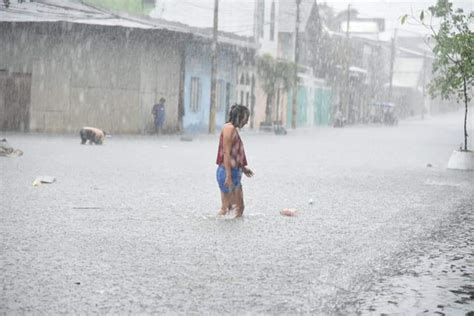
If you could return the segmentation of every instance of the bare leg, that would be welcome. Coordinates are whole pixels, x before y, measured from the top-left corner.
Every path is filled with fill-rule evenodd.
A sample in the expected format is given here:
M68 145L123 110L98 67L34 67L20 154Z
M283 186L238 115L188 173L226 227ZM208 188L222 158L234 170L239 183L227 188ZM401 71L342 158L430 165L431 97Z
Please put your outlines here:
M243 192L242 187L238 188L234 191L234 201L233 201L236 205L236 218L243 216L244 209L245 209L243 197Z
M222 205L221 203L221 208L218 213L218 215L226 215L227 211L230 209L231 205L231 203L232 193L225 193L221 192L221 199Z

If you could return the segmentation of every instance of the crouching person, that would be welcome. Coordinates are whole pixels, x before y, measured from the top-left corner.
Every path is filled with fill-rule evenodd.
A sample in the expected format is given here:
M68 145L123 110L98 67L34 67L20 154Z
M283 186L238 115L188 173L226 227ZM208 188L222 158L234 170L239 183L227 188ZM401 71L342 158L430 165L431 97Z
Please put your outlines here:
M100 129L93 127L84 127L80 130L81 144L85 144L88 140L89 144L93 144L102 145L106 135L106 132Z
M6 140L5 138L0 140L0 157L18 157L23 155L23 153L21 150L17 149L15 149L9 145L7 139Z

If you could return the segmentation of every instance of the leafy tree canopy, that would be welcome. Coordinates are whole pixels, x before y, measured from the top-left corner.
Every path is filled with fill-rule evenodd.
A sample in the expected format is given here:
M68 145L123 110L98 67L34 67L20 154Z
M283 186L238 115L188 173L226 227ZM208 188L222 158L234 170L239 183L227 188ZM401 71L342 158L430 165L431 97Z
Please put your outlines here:
M436 4L421 12L415 19L430 29L432 33L430 38L434 40L433 52L436 58L433 64L434 79L430 85L430 93L433 97L439 95L444 98L455 96L458 101L464 100L464 84L466 84L467 92L471 89L474 79L474 32L472 31L474 23L474 12L466 13L460 8L455 10L452 3L447 0L439 0ZM439 30L435 30L432 24L432 18L436 18L440 19L440 23ZM404 15L401 20L403 25L410 16ZM430 23L426 23L430 15ZM468 101L471 99L468 94Z
M446 0L438 0L436 5L429 7L427 11L421 11L419 17L411 17L430 29L432 33L431 37L434 41L433 52L435 56L433 67L434 78L430 84L429 90L431 95L435 96L439 95L443 98L447 99L454 95L457 102L463 101L465 105L464 130L464 150L467 151L467 138L468 136L466 126L467 119L468 105L472 97L472 87L474 79L474 32L472 31L474 23L474 12L466 13L461 8L455 9L450 1ZM432 23L432 18L436 18L440 20L439 30L435 30ZM405 14L401 19L402 25L410 17ZM429 15L431 15L430 23L425 23Z

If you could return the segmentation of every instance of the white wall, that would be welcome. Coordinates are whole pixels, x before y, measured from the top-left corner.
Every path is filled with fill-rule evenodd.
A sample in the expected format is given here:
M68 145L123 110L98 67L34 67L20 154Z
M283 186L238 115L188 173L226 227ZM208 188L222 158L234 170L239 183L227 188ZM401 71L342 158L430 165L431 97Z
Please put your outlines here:
M278 39L279 21L278 17L279 11L279 6L280 0L265 0L265 10L264 15L265 19L264 22L264 37L259 39L261 46L259 51L259 55L265 54L269 54L276 58L277 56ZM273 41L270 37L270 31L271 11L271 7L273 2L275 5L275 31Z

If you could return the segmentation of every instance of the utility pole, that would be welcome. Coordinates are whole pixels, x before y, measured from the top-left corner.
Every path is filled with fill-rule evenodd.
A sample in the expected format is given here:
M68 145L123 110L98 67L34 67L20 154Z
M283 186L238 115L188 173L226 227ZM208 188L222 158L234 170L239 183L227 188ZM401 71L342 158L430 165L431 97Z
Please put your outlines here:
M350 95L349 86L349 80L351 52L350 33L349 34L351 16L350 15L351 10L351 6L352 5L348 4L347 12L346 33L346 47L345 56L344 79L344 86L342 102L341 106L343 107L342 111L341 111L346 118L349 123L349 93Z
M424 117L425 109L426 91L425 89L426 81L426 52L424 52L423 57L423 67L422 88L423 98L421 114L421 118L423 121Z
M392 101L393 79L394 71L394 65L396 54L396 44L397 30L395 27L394 31L394 35L392 39L391 45L391 49L390 68L389 87L389 94L388 99L391 103Z
M214 0L214 10L213 33L212 49L211 58L211 94L209 118L209 133L212 134L215 132L216 103L216 94L217 90L216 87L217 79L216 81L217 73L217 47L218 25L218 0Z
M296 16L295 39L295 45L294 60L295 64L294 83L294 87L292 97L292 120L291 125L294 130L296 127L297 103L298 83L298 60L299 48L298 44L299 40L299 32L300 12L300 8L301 0L296 0L297 9L296 12Z

